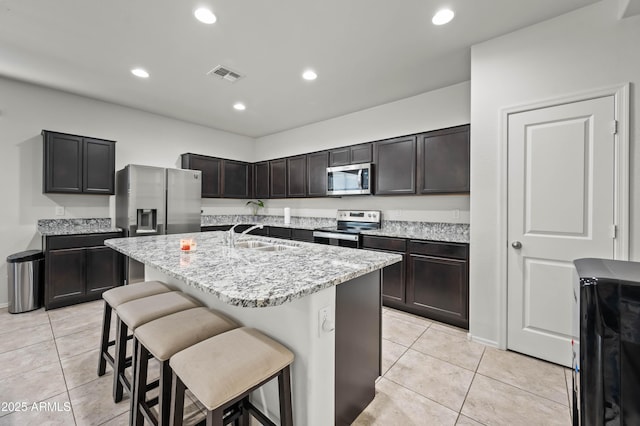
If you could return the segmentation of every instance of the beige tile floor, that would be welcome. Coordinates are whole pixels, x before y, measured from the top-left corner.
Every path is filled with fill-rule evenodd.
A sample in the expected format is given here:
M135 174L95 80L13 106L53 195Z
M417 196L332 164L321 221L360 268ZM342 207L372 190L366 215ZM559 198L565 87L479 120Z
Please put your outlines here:
M570 381L570 370L511 352L501 351L467 341L465 331L397 311L385 308L383 312L383 376L376 385L377 394L373 402L355 421L356 425L570 425L568 385ZM8 314L6 309L0 309L0 425L126 425L128 420L129 399L115 405L111 399L112 373L108 367L106 376L97 378L96 368L103 304L99 301L50 311L41 310L17 315ZM188 423L194 423L201 418L201 412L192 400L187 399Z

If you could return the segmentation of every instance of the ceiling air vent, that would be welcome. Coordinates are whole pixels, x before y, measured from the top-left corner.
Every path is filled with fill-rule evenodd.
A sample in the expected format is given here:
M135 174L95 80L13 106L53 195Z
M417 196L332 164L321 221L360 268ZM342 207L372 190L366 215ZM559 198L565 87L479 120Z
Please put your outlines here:
M207 71L207 75L212 76L216 76L233 83L234 82L244 77L244 76L237 72L233 71L226 66L218 65L213 69L208 72Z

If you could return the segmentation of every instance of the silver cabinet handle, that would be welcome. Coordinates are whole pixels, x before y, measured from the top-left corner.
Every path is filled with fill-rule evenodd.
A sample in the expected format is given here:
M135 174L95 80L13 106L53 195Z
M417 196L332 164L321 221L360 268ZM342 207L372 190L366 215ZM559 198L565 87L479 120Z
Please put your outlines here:
M516 249L521 249L522 247L522 243L519 241L515 241L512 243L512 247Z

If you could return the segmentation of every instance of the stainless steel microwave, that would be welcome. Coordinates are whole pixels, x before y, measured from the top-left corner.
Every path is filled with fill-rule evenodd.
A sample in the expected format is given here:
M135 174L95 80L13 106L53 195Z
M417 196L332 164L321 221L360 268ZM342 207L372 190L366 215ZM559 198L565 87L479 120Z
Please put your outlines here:
M360 195L373 193L372 183L373 179L373 165L369 163L351 165L327 168L327 195Z

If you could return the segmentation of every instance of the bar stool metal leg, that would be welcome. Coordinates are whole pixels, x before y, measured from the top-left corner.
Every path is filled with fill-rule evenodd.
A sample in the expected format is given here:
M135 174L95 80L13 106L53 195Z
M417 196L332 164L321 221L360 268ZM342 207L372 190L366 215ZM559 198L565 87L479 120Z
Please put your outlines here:
M280 416L281 426L293 426L291 391L290 370L290 366L286 366L280 373L278 376L278 383L280 407Z

